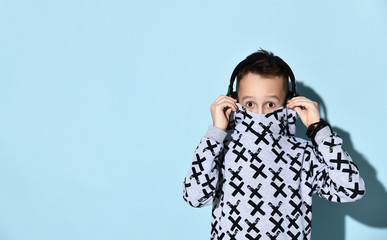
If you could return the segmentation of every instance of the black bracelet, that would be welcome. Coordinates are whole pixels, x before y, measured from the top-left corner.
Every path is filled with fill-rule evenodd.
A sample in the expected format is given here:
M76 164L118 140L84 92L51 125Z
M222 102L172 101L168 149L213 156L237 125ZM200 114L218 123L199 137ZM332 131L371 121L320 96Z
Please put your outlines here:
M306 135L310 138L312 133L318 124L320 124L321 119L317 122L313 123L308 126L306 133Z
M329 123L328 123L323 119L319 118L321 119L319 121L309 125L308 129L307 130L306 135L314 142L315 142L314 139L318 131L328 125L332 132L332 129Z

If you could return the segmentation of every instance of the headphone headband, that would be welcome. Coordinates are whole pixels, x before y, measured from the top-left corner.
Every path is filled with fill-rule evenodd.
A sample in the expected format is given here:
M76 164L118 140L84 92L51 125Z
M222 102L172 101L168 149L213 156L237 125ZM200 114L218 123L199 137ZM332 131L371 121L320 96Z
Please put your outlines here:
M267 58L273 58L272 56L268 56L262 53L258 53L260 54L255 54L247 57L237 65L232 73L230 80L230 83L228 89L227 96L230 96L236 99L237 95L236 91L233 91L233 84L237 76L237 75L242 68L246 66L254 63L260 60ZM279 57L274 57L279 61L279 65L282 66L286 74L291 81L292 89L291 91L289 90L287 98L292 97L298 96L297 92L296 91L296 86L294 74L288 64Z

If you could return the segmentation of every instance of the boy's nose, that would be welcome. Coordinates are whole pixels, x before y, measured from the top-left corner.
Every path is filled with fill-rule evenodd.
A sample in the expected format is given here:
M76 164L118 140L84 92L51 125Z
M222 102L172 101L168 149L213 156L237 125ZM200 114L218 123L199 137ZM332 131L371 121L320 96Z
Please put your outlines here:
M263 107L258 107L258 114L263 114L264 112L264 111Z

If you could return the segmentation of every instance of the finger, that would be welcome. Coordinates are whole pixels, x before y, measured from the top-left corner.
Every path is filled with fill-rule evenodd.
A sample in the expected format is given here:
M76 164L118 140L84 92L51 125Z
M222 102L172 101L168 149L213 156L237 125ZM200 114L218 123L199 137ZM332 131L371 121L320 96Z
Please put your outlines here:
M318 108L318 104L315 102L307 100L303 101L304 100L299 100L292 103L289 103L288 106L291 107L298 106L302 106L308 109L311 108Z
M308 103L312 103L314 102L310 100L298 99L299 100L295 100L291 102L288 102L288 104L293 104Z
M303 98L303 96L295 96L297 97L293 97L290 99L288 100L290 101L298 99Z
M226 96L225 95L222 95L218 96L214 102L214 104L216 104L222 99Z
M228 107L232 109L234 111L238 110L237 109L237 105L236 107L235 103L228 99L222 99L224 100L215 105L215 108L218 109L222 110L224 112L225 109L224 108Z
M233 106L234 106L234 107L236 111L237 106L235 102L232 100L228 98L224 98L217 103L218 104L220 104L224 102L228 102L229 103Z
M292 103L300 101L308 101L313 102L313 101L305 97L301 96L298 96L300 97L296 97L291 99L286 103Z
M303 100L301 99L306 100L311 100L303 96L298 96L296 97L291 98L288 102L292 102L298 100Z
M301 108L297 106L298 107L294 107L294 109L299 116L303 115L301 114L303 113Z
M308 100L296 100L292 102L287 104L288 107L300 106L304 106L305 108L309 108L315 106L315 102Z
M225 112L225 114L227 118L228 121L229 119L229 117L232 110L230 109L232 108L228 108Z
M236 99L233 98L229 96L221 95L213 102L217 104L218 103L224 99L228 99L232 101L236 102Z

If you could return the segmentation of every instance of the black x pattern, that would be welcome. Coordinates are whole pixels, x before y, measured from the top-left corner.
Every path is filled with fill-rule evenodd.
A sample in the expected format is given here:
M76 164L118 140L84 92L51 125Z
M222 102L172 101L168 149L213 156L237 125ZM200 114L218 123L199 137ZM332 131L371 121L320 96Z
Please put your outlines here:
M285 163L287 164L287 162L283 157L283 156L285 152L286 151L282 151L279 153L275 150L277 149L272 148L272 152L276 155L276 157L274 161L276 163L280 162L278 161L281 160Z
M301 155L301 153L296 153L298 154L294 157L292 157L289 153L285 154L291 159L290 165L293 166L295 163L299 165L300 166L302 166L301 162L299 161L298 160Z
M249 185L247 187L251 192L250 196L248 197L251 199L255 196L259 197L257 198L262 198L262 195L258 192L262 185L260 182L256 188L254 188Z
M358 172L353 170L352 168L352 164L348 164L348 168L343 168L342 171L343 173L347 173L348 175L349 182L352 182L352 175L354 174L358 174Z
M215 152L214 149L219 145L215 144L212 145L210 140L206 140L207 145L208 146L203 149L203 153L209 150L210 151L211 151L212 156L215 156Z
M280 134L278 138L276 138L272 135L270 135L273 141L273 144L271 145L273 148L277 146L279 149L282 149L282 147L283 146L279 145L279 142L282 137Z
M230 168L228 168L228 170L232 175L230 179L232 181L236 178L241 181L244 179L239 175L239 174L243 167L241 166L239 166L238 170L234 171Z
M261 151L263 149L259 148L258 148L257 152L253 153L252 151L248 150L248 152L251 156L251 158L250 162L253 163L254 160L258 161L260 164L262 161L263 160L259 158L258 155Z
M278 186L273 182L271 182L270 185L273 186L276 190L276 192L274 194L275 197L278 197L279 194L284 195L282 196L287 197L287 194L283 191L283 187L284 188L286 184L284 183L283 183L279 186Z
M244 185L244 182L242 182L238 185L237 185L233 182L228 183L235 189L232 194L235 197L239 192L243 197L245 194L246 193L242 190L242 186Z
M273 174L272 181L275 181L277 179L281 182L285 181L283 180L284 179L279 176L279 175L283 169L281 166L277 172L276 172L271 168L269 168L269 171Z
M293 178L294 181L297 181L298 177L299 179L301 175L301 171L297 169L292 166L288 168L290 169L290 170L295 173L295 176Z
M343 159L341 157L341 152L338 152L337 155L337 159L330 159L329 161L333 163L336 163L337 165L336 167L339 171L341 168L341 164L349 164L349 160Z
M260 165L260 167L259 168L253 164L250 164L250 167L255 170L255 172L253 176L254 180L255 179L260 175L262 175L262 177L266 179L267 177L267 176L263 171L263 170L265 167L265 165L264 164Z
M342 145L339 143L340 144L335 144L334 139L335 138L331 138L331 141L330 142L326 141L323 142L324 145L329 146L329 150L331 154L333 151L333 147Z
M284 220L284 218L280 218L280 220L278 221L272 217L270 217L269 220L275 225L271 231L274 233L275 232L278 230L281 230L279 231L283 232L285 231L283 227L282 228L282 223Z
M198 185L199 183L200 185L199 176L202 175L202 172L198 171L200 172L196 172L196 171L195 167L192 167L191 169L192 171L192 175L191 173L190 179L195 178L195 179Z
M292 205L294 209L293 210L291 213L292 215L296 215L298 211L302 216L303 214L301 209L302 203L303 202L299 202L297 205L293 200L291 200L289 201L290 205Z
M238 162L241 158L245 161L249 161L248 160L243 154L246 150L246 148L241 148L243 149L239 152L235 149L232 151L233 153L237 155L237 156L234 161L237 163L238 163Z
M253 216L257 213L255 212L259 212L261 215L265 215L266 214L261 208L264 203L265 202L261 200L258 204L255 204L255 202L251 200L248 201L248 202L253 208L253 209L250 214L251 215Z
M240 213L240 212L237 208L240 202L239 198L234 206L233 204L232 204L228 201L225 203L231 208L229 213L231 216L234 212L239 215Z
M236 148L237 146L241 147L244 145L240 142L242 135L241 133L238 138L239 139L234 139L230 140L234 143L234 147L233 145L232 148Z
M282 205L282 201L279 201L278 205L277 206L273 205L270 201L268 204L272 209L273 211L271 212L271 216L275 216L273 215L277 214L281 217L283 215L282 212L279 211L280 206Z
M246 126L246 128L245 132L249 132L248 131L254 134L257 138L254 143L257 144L262 141L267 145L269 145L269 141L265 138L266 135L264 134L265 131L262 132L264 133L260 133L259 133L252 128L252 126L253 126L255 122L253 121L249 124L248 124L244 122L241 123Z
M208 174L205 174L206 181L202 184L203 187L207 187L208 186L211 190L215 190L215 186L212 185L212 182L214 182L216 178L214 177L210 178Z
M253 230L257 233L261 232L260 231L256 226L260 219L260 218L257 217L255 221L253 222L249 222L248 219L245 219L245 221L248 226L247 232L249 233Z
M348 188L348 191L349 189L352 193L353 194L349 197L353 199L354 198L358 196L359 195L364 195L365 191L366 190L360 190L359 188L359 184L357 183L355 183L355 187L352 189L353 188Z
M243 230L242 226L238 224L240 223L239 222L242 218L243 217L239 216L235 219L231 216L228 216L228 218L232 224L231 229L233 232L235 229L236 228L241 231L242 230Z
M292 199L297 196L301 201L301 196L299 191L300 189L300 187L297 188L299 189L295 189L290 185L288 185L288 188L292 191L292 195L290 196Z
M299 226L296 222L296 221L300 215L301 214L297 214L295 218L294 219L292 218L288 215L286 215L286 217L289 221L289 223L287 227L290 229L290 228L294 226L296 229L299 229Z
M267 133L272 133L272 131L270 129L271 125L272 127L273 122L270 122L268 126L267 126L260 122L259 124L263 129L264 130L260 133L263 135Z
M194 165L198 165L200 170L200 171L204 171L203 165L202 164L206 159L205 157L201 158L200 157L198 153L196 153L196 161L193 161L192 163L193 167Z
M301 142L298 141L294 138L290 138L286 140L288 141L288 142L292 144L292 145L291 149L294 150L298 148L304 148L302 147L301 146ZM295 141L293 143L291 140L292 139Z

